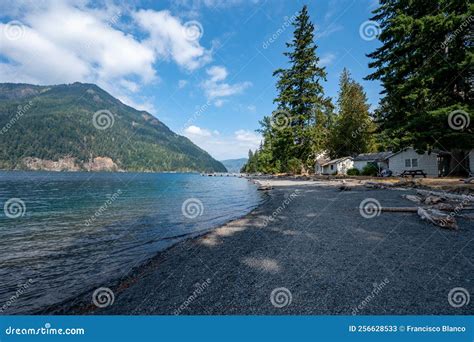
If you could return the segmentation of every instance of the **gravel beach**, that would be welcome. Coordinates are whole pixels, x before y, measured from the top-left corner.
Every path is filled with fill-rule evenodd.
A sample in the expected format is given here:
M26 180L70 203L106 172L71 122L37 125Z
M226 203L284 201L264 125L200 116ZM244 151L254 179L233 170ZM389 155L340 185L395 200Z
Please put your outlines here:
M90 304L68 309L62 313L148 315L152 314L179 315L225 315L229 314L258 315L264 314L277 315L347 315L356 314L393 315L474 314L474 289L474 227L472 221L458 219L459 231L445 230L423 221L414 213L377 213L373 215L362 215L358 207L363 200L374 199L384 206L412 206L402 195L414 193L410 190L368 189L356 186L349 191L338 191L336 182L288 180L265 180L264 184L272 187L264 203L245 217L231 222L203 236L180 243L160 254L118 286L112 287L115 302L100 309Z

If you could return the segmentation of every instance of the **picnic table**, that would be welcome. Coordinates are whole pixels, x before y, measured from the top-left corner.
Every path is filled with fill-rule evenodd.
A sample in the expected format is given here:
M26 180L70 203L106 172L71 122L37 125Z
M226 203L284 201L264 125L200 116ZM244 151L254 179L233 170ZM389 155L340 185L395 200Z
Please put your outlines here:
M426 177L426 173L422 171L424 170L418 169L414 170L405 170L399 175L402 177L409 177L407 176L415 177L417 175L422 175L425 179Z

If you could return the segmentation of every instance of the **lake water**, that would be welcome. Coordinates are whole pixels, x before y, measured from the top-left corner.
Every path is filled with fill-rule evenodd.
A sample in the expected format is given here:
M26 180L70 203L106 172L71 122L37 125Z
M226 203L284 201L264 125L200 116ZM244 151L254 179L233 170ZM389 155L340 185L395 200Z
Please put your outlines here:
M0 314L27 313L36 312L67 300L100 286L107 286L128 274L133 268L142 264L162 250L177 242L208 230L250 212L262 200L254 185L242 178L228 177L204 177L197 174L113 173L68 173L11 171L0 173Z

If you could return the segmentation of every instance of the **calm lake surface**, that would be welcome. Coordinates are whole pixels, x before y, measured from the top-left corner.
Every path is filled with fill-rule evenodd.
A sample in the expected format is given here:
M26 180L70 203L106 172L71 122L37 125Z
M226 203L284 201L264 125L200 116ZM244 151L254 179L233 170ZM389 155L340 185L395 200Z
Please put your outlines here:
M31 313L65 301L100 286L109 286L152 257L158 252L182 240L203 232L246 214L258 205L261 198L255 187L245 179L233 177L204 177L197 174L113 173L73 173L2 171L0 175L0 314Z

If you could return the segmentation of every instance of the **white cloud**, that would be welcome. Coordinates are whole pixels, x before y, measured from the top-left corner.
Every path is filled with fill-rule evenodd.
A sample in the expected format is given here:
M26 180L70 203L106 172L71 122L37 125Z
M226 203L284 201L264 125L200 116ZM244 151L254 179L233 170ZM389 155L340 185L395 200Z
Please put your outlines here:
M255 113L256 111L256 106L254 105L249 105L248 107L247 105L247 110L252 113Z
M184 133L189 136L206 137L210 137L212 134L209 130L201 128L197 126L192 125L186 128L185 127Z
M149 36L145 43L154 50L157 55L166 59L172 59L179 65L188 70L194 70L210 62L211 60L211 51L206 49L200 45L198 37L190 37L187 35L186 26L177 18L171 15L169 11L140 10L132 15L142 29L144 29ZM193 30L192 34L199 33L199 32ZM201 29L197 26L193 26L197 30Z
M181 89L185 87L188 83L188 81L186 80L179 80L178 83L178 88Z
M199 40L187 40L184 31L185 26L180 19L165 11L142 10L137 12L132 9L118 7L107 1L105 7L89 6L89 0L69 0L67 1L42 1L37 4L31 1L21 1L11 4L8 12L22 25L15 28L21 34L13 39L6 34L11 27L6 20L0 23L0 82L20 82L40 84L72 83L76 81L95 83L130 105L136 105L140 108L152 108L149 99L135 99L141 85L159 81L155 67L158 61L171 60L186 70L193 70L209 62L211 58L211 52L200 45ZM142 33L137 35L139 29Z
M195 126L190 126L183 131L183 134L197 145L210 153L215 158L219 160L246 157L249 149L256 150L260 144L261 138L259 135L251 131L241 129L236 131L231 135L224 135L217 131L213 131Z
M332 63L336 57L336 55L332 53L327 53L322 56L321 57L318 64L320 66L326 66Z
M239 130L235 132L235 137L237 141L248 143L257 146L260 144L261 140L261 136L258 135L254 132L246 130Z
M251 82L243 82L239 83L231 84L224 82L228 75L227 69L222 66L212 66L206 70L206 71L210 79L205 80L201 85L203 88L208 99L215 100L214 103L217 106L221 106L224 102L222 98L242 93L244 90L252 85Z
M217 107L222 107L225 102L224 100L220 99L216 100L215 99L214 105Z

